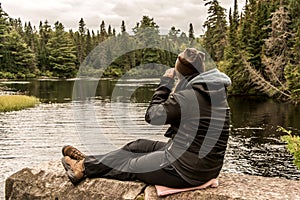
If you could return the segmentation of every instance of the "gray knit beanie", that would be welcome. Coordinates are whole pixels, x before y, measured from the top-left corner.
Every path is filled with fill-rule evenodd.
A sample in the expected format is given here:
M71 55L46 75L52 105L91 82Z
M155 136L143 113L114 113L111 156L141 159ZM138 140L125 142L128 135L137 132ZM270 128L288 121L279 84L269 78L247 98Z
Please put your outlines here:
M185 76L191 75L195 73L201 73L205 71L204 61L205 59L205 53L201 52L194 48L188 48L178 55L178 59L180 63L177 67L178 72Z

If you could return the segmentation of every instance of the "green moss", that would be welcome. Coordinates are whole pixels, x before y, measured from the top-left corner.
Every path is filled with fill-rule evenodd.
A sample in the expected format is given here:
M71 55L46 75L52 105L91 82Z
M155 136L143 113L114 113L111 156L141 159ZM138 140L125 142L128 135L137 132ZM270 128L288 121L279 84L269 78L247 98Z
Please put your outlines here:
M32 107L33 107L40 102L39 101L36 97L21 95L2 95L4 96L0 96L0 112L6 112L19 110Z
M144 200L145 199L144 194L142 194L138 195L135 199L136 200Z

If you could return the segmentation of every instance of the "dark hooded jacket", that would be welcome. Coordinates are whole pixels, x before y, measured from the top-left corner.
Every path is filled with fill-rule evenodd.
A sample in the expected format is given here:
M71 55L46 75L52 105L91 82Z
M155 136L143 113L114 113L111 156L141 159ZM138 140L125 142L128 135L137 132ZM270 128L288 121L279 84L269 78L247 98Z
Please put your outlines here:
M229 135L230 117L230 110L227 101L226 87L231 84L230 78L216 69L213 69L200 74L195 74L184 79L179 82L176 87L174 93L170 93L174 85L174 79L167 77L162 77L159 85L153 96L150 104L147 110L145 118L148 123L156 125L171 124L164 136L172 138L168 142L165 149L166 155L166 159L185 180L193 185L198 185L218 176L222 167Z

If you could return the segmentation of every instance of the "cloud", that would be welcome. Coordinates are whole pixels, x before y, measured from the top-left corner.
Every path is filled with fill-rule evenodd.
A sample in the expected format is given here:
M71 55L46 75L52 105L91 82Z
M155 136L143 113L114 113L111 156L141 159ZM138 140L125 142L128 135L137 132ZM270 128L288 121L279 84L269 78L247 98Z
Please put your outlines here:
M202 24L206 16L206 9L203 3L194 3L191 1L187 1L175 0L171 2L170 1L152 0L154 1L142 0L133 0L126 2L120 2L116 4L113 10L117 14L124 16L126 19L131 20L128 24L131 26L134 26L136 22L140 21L143 15L146 15L154 18L154 21L159 25L161 30L165 32L174 26L183 30L187 32L189 27L189 23L197 24L196 32L201 32ZM134 23L131 21L134 20Z
M204 32L202 26L207 16L207 7L204 6L205 2L200 0L175 0L171 1L161 0L131 0L127 1L123 0L90 0L86 1L78 0L53 0L49 1L33 0L28 0L24 1L18 0L2 0L2 7L12 18L20 18L24 21L29 21L38 27L39 21L43 21L48 20L50 24L54 24L54 22L59 21L68 29L77 30L80 18L83 18L88 28L98 30L102 19L106 24L106 28L110 24L118 32L120 31L121 21L124 20L128 31L129 31L141 20L143 15L147 15L154 18L154 20L160 27L161 33L167 33L172 26L178 28L187 33L189 28L189 23L193 24L196 36ZM234 6L231 0L221 0L221 5L225 7L228 11L230 6ZM239 4L243 5L245 0L238 0Z

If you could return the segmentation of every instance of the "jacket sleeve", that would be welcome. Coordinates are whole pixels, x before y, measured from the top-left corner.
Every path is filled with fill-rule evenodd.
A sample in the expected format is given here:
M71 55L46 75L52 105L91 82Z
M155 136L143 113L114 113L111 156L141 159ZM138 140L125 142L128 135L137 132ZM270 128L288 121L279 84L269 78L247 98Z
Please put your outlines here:
M146 112L145 119L148 123L155 125L159 125L170 124L175 121L179 119L181 114L180 111L180 106L177 100L176 99L176 94L170 94L171 90L174 85L174 79L167 77L162 77L160 83L153 96L149 106Z

